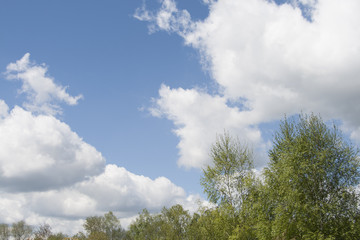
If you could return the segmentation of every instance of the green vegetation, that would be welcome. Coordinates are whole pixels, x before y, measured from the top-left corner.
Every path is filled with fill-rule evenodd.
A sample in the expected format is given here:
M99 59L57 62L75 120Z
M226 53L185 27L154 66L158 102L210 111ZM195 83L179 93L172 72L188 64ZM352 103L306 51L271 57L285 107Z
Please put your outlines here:
M313 115L301 115L297 118L284 119L274 137L273 146L269 153L269 164L262 174L254 174L253 169L253 154L249 148L240 144L238 140L225 133L219 137L211 149L212 164L203 170L203 175L200 181L209 200L214 207L201 208L195 213L190 213L180 205L164 208L160 213L152 214L145 208L125 232L118 219L110 212L102 216L87 217L84 224L85 233L78 233L70 239L96 240L141 239L186 239L191 240L212 239L269 240L276 239L281 240L310 239L323 240L358 239L360 235L360 224L359 197L356 190L360 180L360 166L358 150L345 139L335 125L330 127L326 125L320 117ZM24 239L32 234L33 230L22 221L9 226L5 224L0 224L0 240L9 239L10 234L16 239ZM34 232L35 239L65 239L63 234L52 234L50 226L44 224Z

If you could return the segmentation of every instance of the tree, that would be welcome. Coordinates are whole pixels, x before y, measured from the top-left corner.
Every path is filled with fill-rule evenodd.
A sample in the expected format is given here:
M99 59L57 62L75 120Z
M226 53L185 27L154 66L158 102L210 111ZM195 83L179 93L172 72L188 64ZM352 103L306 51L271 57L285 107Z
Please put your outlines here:
M143 209L143 210L139 215L134 222L132 222L127 233L127 238L137 240L158 239L161 233L161 219L159 215L152 215L147 209Z
M163 208L163 209L160 216L161 216L161 225L162 235L167 239L175 239L173 240L180 239L186 239L187 231L188 231L188 227L191 221L191 217L188 211L183 209L182 205L177 204L168 209L167 208Z
M32 228L23 221L18 221L20 222L14 223L12 225L11 233L15 240L24 240L30 237L32 233Z
M121 239L125 236L125 232L123 228L122 228L119 220L111 211L102 216L93 216L86 218L84 225L84 229L85 229L89 237L93 238L97 238L100 239L105 238L109 240L116 240Z
M35 240L46 240L48 239L50 235L52 235L51 229L50 225L46 224L41 224L35 232L34 235L35 233Z
M67 236L65 234L61 233L56 233L58 234L53 234L49 236L47 240L64 240Z
M267 235L261 235L261 239L354 239L358 237L354 231L354 224L359 216L358 203L358 197L354 188L359 184L360 174L360 168L358 152L350 143L345 140L336 126L328 127L319 116L312 115L300 115L298 119L285 119L280 125L280 130L276 133L273 148L269 151L270 163L265 172L265 180L266 190L262 193L262 198L267 198L266 207L261 209L258 227L263 232L267 231Z
M101 232L92 232L87 239L88 240L108 240L108 238L106 234L107 233Z
M121 226L119 219L110 211L104 215L103 221L104 231L106 234L109 240L113 240L122 239L125 235L125 231Z
M83 232L79 232L77 233L74 235L73 235L72 239L81 240L86 240L86 236Z
M0 224L0 240L8 240L11 234L10 233L10 229L8 225L6 224Z
M224 134L217 137L217 141L212 146L210 155L213 161L212 164L203 169L203 176L200 181L201 184L210 201L216 204L227 204L237 209L239 209L246 196L247 190L247 181L252 178L253 158L252 151L246 146L242 146L237 139L232 138L226 131Z
M213 240L230 239L236 226L239 224L237 215L231 214L231 210L229 209L229 205L223 205L213 208L205 208L200 210L200 214L198 217L195 213L193 216L193 223L196 219L196 224L192 223L190 230L190 233L194 234L195 231L192 230L193 225L195 225L197 229L195 237L189 239L209 239Z
M91 217L87 217L83 226L88 235L89 235L92 233L99 232L103 232L104 228L103 221L103 217L99 216L89 216Z

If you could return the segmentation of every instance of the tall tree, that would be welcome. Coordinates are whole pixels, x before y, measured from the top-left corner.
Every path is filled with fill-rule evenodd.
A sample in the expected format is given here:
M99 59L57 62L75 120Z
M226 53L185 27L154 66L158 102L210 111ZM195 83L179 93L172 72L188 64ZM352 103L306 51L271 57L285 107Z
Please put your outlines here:
M267 208L263 208L261 223L263 227L270 226L267 237L261 237L271 239L279 238L288 239L355 239L354 224L359 215L357 194L354 187L359 184L360 174L360 168L358 152L342 135L336 126L328 127L319 116L312 115L300 115L298 119L285 119L280 125L280 130L276 133L273 148L269 151L270 162L265 174L266 193L262 195L267 197Z
M0 224L0 240L8 240L11 234L10 233L10 229L8 225L9 224Z
M14 223L12 224L11 233L15 240L24 240L30 238L30 237L32 234L32 230L31 226L28 225L24 222L26 221L20 221L16 223Z
M210 201L217 204L227 204L237 209L239 209L246 195L248 189L247 186L247 182L252 176L251 170L253 167L253 155L251 150L246 146L240 144L238 139L232 138L226 131L224 134L217 137L217 141L212 146L210 155L212 159L212 164L203 169L203 175L200 181L201 184Z

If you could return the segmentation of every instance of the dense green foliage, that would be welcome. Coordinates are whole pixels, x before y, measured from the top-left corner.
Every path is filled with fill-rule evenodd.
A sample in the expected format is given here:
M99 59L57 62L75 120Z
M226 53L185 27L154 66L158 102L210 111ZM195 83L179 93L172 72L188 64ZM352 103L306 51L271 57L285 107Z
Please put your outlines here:
M219 137L212 147L210 155L214 163L205 168L200 182L213 207L200 207L197 213L191 213L179 205L165 208L159 213L152 214L145 208L130 225L127 231L122 228L118 219L110 212L102 216L93 216L86 218L84 225L85 233L80 232L71 238L81 240L112 240L127 239L131 240L154 239L216 240L220 239L269 240L275 239L294 240L306 239L325 240L359 239L360 231L359 195L356 191L360 180L360 163L357 149L343 138L336 126L328 127L318 115L301 115L297 118L284 119L274 137L273 146L269 153L269 163L262 173L255 174L253 170L253 158L252 151L227 133ZM0 240L9 239L10 234L17 239L23 239L33 230L22 221L9 226L5 224L0 224ZM49 225L41 225L35 232L36 238L49 240L64 239L62 233L52 234Z
M271 218L261 218L261 223L271 225L271 234L272 238L283 236L287 239L295 238L300 239L319 239L323 238L336 239L355 239L356 235L352 230L359 213L357 206L357 197L354 187L359 184L359 161L356 150L342 138L341 133L335 126L329 128L317 115L301 116L298 122L286 120L281 124L280 131L276 134L273 148L270 152L270 163L265 172L265 176L268 195L271 200L271 206L272 214Z

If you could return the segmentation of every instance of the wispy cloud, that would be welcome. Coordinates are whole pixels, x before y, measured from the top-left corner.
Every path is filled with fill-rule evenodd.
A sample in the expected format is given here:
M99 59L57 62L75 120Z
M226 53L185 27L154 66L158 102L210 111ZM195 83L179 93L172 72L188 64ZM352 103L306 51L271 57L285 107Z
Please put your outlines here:
M140 8L136 9L134 16L137 20L146 21L150 22L149 28L150 34L160 30L164 30L169 32L173 32L182 35L180 36L185 36L191 29L193 27L189 12L186 10L179 10L176 5L175 1L171 0L161 0L161 6L159 10L154 13L147 10L146 8L145 1Z
M6 69L6 77L10 80L19 80L23 83L20 92L27 96L27 102L24 103L24 107L32 112L43 113L51 115L55 115L62 112L59 104L60 102L64 102L69 105L76 105L81 98L84 98L80 95L73 97L66 92L67 88L55 83L53 78L49 77L47 74L47 66L44 64L36 64L30 61L30 54L26 53L22 58L14 63L9 64Z

